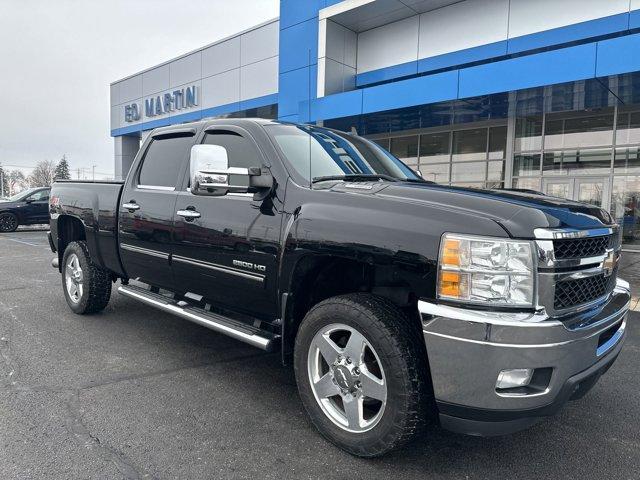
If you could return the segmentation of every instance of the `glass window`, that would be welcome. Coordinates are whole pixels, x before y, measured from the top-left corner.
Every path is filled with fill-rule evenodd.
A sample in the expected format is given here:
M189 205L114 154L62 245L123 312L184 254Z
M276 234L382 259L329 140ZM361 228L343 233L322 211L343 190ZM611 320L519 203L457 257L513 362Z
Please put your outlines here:
M453 164L452 167L451 178L452 182L463 182L484 181L486 178L486 174L487 162L471 162L469 163Z
M554 152L545 152L543 162L543 174L547 175L566 174L609 174L611 162L611 150L570 150Z
M228 161L230 167L248 168L261 166L262 162L260 154L254 142L233 131L226 131L220 130L218 131L212 131L207 133L203 142L204 144L217 145L224 147L227 151Z
M47 189L46 190L42 190L35 193L29 196L34 200L32 201L48 201L49 199L49 195L50 191L51 190Z
M319 127L274 124L266 127L267 132L275 141L284 155L285 159L303 178L308 179L311 170L311 178L359 174L370 175L385 175L400 179L420 180L418 176L403 163L373 142L361 137Z
M480 129L464 130L453 132L453 152L452 161L465 161L482 160L486 159L487 153L487 128Z
M640 246L640 176L630 176L628 177L614 177L612 198L611 205L611 213L614 217L617 223L621 226L622 232L623 244L630 245Z
M187 157L194 138L192 134L185 135L177 135L154 138L147 149L139 175L139 185L152 186L176 187L180 170Z
M546 188L545 194L550 196L560 198L570 199L571 195L570 194L570 186L569 181L559 183L547 183Z
M459 182L457 183L453 183L451 184L452 186L468 188L482 189L486 188L484 182Z
M518 178L513 180L513 188L528 190L532 190L540 193L540 178Z
M421 164L425 161L436 163L441 162L449 162L450 158L450 132L438 133L421 135L420 140L420 152Z
M506 154L507 126L497 127L490 128L489 133L489 159L492 160L504 159Z
M373 142L377 144L383 148L388 151L390 150L389 146L390 144L390 140L389 138L386 138L382 139L378 139L372 140Z
M634 147L630 148L616 148L615 153L614 168L616 173L640 173L640 156L638 147Z
M513 176L532 176L540 174L540 164L541 154L521 154L519 155L514 155Z
M630 113L619 113L616 136L616 144L621 145L636 144L640 143L640 112L634 112Z
M418 152L418 135L414 136L391 138L391 153L398 158L406 163L413 161L417 164Z
M421 164L420 169L421 174L424 179L438 183L445 183L449 182L449 171L450 163L444 164Z
M521 117L516 119L516 127L514 148L516 152L541 150L542 144L542 115L537 116Z
M604 109L602 114L594 115L580 115L573 112L571 117L564 114L548 114L545 125L545 149L577 148L612 144L613 136L613 109Z
M602 205L604 185L601 181L594 180L594 181L583 181L576 182L578 192L577 199L580 202L591 204L601 207Z

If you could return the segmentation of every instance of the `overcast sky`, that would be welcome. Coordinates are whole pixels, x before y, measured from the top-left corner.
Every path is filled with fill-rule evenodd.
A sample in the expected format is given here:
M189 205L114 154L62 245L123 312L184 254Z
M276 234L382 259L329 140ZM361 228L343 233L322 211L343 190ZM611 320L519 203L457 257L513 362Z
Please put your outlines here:
M66 153L74 174L77 168L98 165L95 171L113 175L113 140L110 135L109 83L278 16L280 0L0 0L0 162L8 171L15 165L30 167L42 159L58 160Z

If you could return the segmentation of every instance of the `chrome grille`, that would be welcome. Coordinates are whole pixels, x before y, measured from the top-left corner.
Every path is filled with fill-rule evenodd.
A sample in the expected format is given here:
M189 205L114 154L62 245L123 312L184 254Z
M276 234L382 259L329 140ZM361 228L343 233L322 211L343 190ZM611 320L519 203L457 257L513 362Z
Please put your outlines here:
M612 236L603 236L587 238L571 239L554 240L554 250L555 258L559 260L561 259L584 258L603 255L609 247L612 240Z
M556 284L554 300L554 309L561 310L593 301L603 296L607 293L610 282L616 275L607 276L602 274L578 279L561 281Z

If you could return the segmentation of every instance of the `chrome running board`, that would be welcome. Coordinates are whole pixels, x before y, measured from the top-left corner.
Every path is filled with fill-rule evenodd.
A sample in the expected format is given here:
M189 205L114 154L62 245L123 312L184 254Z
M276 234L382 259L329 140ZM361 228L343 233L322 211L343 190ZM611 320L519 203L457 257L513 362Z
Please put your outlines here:
M275 350L279 336L270 333L227 317L199 308L187 305L180 305L186 302L179 303L172 299L140 287L129 285L123 285L118 288L118 292L128 297L195 323L266 351L271 351Z

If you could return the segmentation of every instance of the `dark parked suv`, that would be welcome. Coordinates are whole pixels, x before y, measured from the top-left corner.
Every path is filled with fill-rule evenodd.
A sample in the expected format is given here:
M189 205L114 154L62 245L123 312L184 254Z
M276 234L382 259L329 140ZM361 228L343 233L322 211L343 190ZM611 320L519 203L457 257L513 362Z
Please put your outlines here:
M9 198L0 200L0 232L12 232L16 230L19 225L45 224L49 222L49 209L48 205L49 201L50 187L40 187L23 191Z

